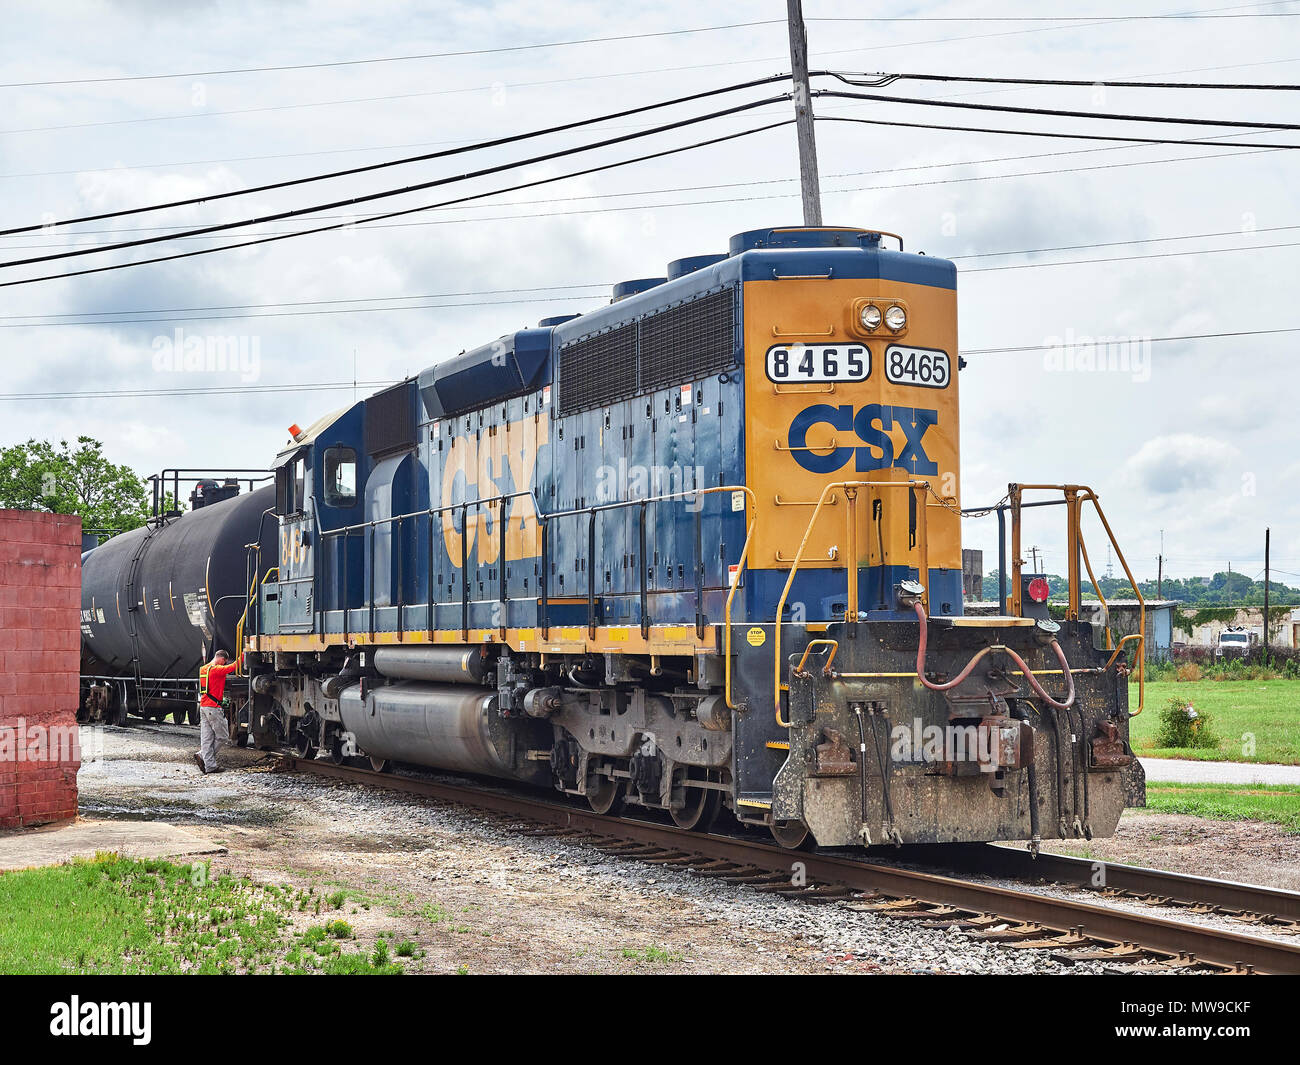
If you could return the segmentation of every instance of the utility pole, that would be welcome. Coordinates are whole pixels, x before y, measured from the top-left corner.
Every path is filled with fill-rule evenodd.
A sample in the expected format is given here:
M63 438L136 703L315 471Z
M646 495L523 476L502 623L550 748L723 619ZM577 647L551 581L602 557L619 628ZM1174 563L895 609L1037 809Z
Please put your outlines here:
M1030 547L1030 551L1032 562L1032 572L1036 573L1040 573L1038 560L1039 550L1036 545Z
M801 0L787 0L787 5L793 92L800 163L804 225L810 227L822 227L822 222L818 166L808 71L806 30L804 24Z
M1158 571L1157 594L1157 600L1163 600L1162 588L1163 566L1163 528L1161 531L1161 546L1160 553L1158 557Z
M1269 650L1269 602L1270 580L1270 529L1266 527L1265 536L1264 561L1264 616L1263 639L1263 650L1266 662Z

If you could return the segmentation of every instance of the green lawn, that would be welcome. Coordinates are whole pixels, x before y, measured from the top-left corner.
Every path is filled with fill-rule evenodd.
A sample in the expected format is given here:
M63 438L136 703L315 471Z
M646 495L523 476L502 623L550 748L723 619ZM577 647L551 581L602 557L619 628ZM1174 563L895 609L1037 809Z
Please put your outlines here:
M180 866L162 860L131 860L105 853L94 860L0 874L0 972L11 974L88 973L92 974L284 972L400 972L389 960L385 949L372 955L343 949L339 941L351 938L351 929L341 920L294 934L292 912L306 909L298 892L227 876L208 878L206 864Z
M1156 782L1147 784L1147 809L1151 812L1188 814L1204 818L1266 822L1280 825L1287 831L1300 833L1300 786L1286 785L1251 785Z
M1131 744L1139 756L1292 764L1300 764L1300 680L1220 681L1206 679L1188 682L1164 681L1147 684L1144 713L1130 720ZM1155 742L1160 710L1173 698L1188 700L1199 713L1211 716L1210 726L1220 739L1219 749L1156 749ZM1136 684L1129 685L1130 710L1136 708L1138 691ZM1254 753L1248 753L1246 735L1254 736Z

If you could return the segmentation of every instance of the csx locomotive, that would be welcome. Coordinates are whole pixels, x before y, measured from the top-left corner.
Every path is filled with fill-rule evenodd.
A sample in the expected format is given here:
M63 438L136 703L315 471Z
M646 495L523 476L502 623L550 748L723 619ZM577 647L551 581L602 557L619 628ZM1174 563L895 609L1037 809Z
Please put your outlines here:
M899 844L1108 835L1142 780L1128 744L1128 650L1078 618L1081 510L1097 501L1083 486L1012 486L1013 554L1017 554L1021 497L1029 487L1060 490L1072 549L1070 601L1059 625L1016 569L1002 616L964 615L960 524L956 272L952 262L893 249L893 235L849 228L746 231L731 239L729 253L677 259L663 276L621 283L598 311L552 318L437 363L416 376L299 429L274 461L278 555L250 545L244 641L253 740L382 766L397 761L557 788L609 813L629 805L664 811L681 827L705 828L722 807L788 846Z

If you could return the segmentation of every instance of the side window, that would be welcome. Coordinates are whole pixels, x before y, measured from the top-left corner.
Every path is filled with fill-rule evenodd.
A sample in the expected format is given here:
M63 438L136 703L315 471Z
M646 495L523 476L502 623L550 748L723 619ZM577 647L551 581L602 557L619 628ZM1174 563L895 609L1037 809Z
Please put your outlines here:
M275 514L282 516L287 515L290 511L290 486L291 482L288 468L283 466L276 469L275 476L276 495Z
M301 511L303 494L302 467L302 458L296 458L276 469L276 514L282 516L292 515Z
M349 447L337 446L326 450L323 459L324 481L324 502L330 507L345 508L355 506L357 499L357 463L355 450Z

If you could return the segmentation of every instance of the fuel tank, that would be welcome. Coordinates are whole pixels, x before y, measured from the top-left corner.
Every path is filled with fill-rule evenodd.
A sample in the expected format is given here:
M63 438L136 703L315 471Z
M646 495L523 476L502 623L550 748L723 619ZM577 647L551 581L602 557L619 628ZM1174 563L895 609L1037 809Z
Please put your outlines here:
M551 743L549 726L529 719L504 719L497 711L497 693L462 685L440 685L414 681L403 681L362 691L360 684L347 687L339 697L339 711L344 729L352 733L359 748L369 757L396 760L444 770L543 783L550 781L549 763L528 758L529 747L547 751Z
M264 569L276 559L275 521L262 515L275 505L275 488L267 487L200 508L160 526L146 527L116 536L83 555L81 617L83 670L132 673L133 648L137 650L143 677L195 676L206 654L219 646L236 654L236 626L245 609L248 543L261 540Z
M373 661L377 671L389 678L451 683L478 684L482 683L492 663L483 653L481 648L443 647L380 647L373 652Z

